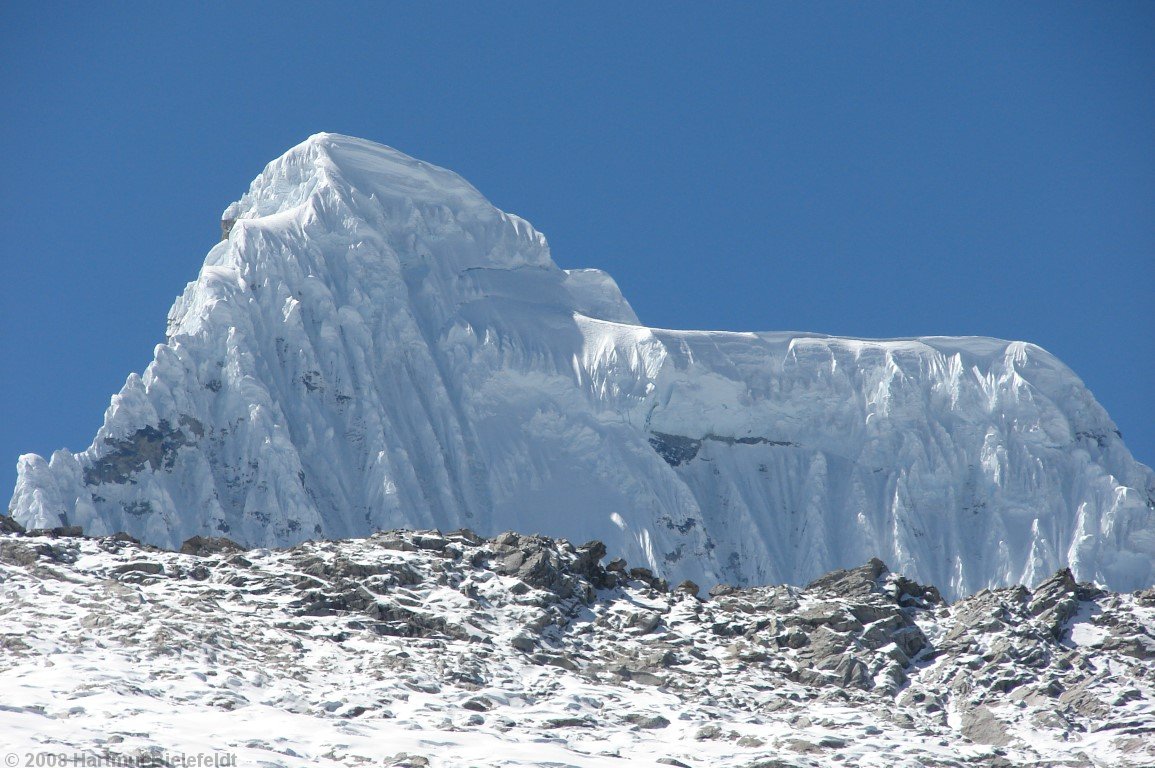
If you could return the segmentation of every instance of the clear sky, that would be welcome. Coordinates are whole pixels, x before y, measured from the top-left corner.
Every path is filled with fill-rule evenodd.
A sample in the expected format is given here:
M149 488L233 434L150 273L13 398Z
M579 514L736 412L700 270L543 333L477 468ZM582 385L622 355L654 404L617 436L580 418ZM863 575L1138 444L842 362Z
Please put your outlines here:
M1155 3L516 3L32 3L0 2L0 137L3 141L0 313L0 485L10 489L18 453L86 448L128 372L143 370L163 335L167 310L217 238L220 212L270 160L314 132L325 130L371 138L461 173L501 208L524 216L547 235L561 267L597 266L612 272L644 323L663 327L753 330L803 330L869 337L957 334L1032 340L1057 354L1082 377L1113 417L1139 460L1155 460Z

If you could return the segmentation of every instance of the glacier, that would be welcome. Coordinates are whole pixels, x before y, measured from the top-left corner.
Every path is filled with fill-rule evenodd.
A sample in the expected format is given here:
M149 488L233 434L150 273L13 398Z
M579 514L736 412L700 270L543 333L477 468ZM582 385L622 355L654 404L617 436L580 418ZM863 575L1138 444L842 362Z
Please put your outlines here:
M222 217L223 236L169 312L167 334L144 373L130 375L86 451L21 456L10 513L28 528L77 525L93 536L121 531L169 549L194 535L227 536L251 546L283 546L314 538L347 538L395 528L472 529L487 535L509 529L606 543L611 552L669 577L711 584L804 583L825 572L877 558L954 598L991 586L1034 584L1066 566L1080 579L1126 592L1155 582L1155 472L1133 459L1108 415L1074 373L1038 345L977 337L868 340L789 332L751 333L665 330L643 326L609 274L595 269L565 270L555 265L545 238L523 219L498 210L460 176L373 142L322 132L270 163Z

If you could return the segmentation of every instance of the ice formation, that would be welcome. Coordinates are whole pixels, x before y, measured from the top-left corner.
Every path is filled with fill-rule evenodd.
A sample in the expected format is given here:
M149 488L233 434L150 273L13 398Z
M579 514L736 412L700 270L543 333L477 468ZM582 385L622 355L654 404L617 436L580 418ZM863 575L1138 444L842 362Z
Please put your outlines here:
M879 341L804 334L677 331L643 327L611 278L599 270L562 270L553 261L544 237L525 221L497 209L461 177L370 141L318 133L270 164L221 218L232 223L169 313L167 337L143 375L131 374L87 451L21 456L11 513L28 527L79 525L94 536L121 531L169 548L196 534L224 535L253 546L289 545L309 538L358 536L398 527L536 532L577 540L603 539L612 552L670 577L709 583L796 583L876 557L954 598L994 584L1035 583L1066 566L1080 579L1127 591L1155 582L1155 473L1132 458L1111 420L1074 373L1037 345L984 338L927 338Z

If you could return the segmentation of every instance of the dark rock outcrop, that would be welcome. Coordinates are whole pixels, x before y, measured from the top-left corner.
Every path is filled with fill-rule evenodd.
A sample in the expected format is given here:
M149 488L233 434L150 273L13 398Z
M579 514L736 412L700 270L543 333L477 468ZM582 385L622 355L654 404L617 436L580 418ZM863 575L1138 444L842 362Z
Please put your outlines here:
M207 537L195 536L183 542L180 549L180 553L204 557L208 557L231 554L245 551L246 548L234 541L225 537Z

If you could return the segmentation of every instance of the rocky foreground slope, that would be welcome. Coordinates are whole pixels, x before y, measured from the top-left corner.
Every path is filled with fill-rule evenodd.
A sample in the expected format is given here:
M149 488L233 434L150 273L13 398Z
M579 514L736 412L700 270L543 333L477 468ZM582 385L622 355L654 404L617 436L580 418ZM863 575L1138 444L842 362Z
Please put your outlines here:
M225 235L170 310L166 335L143 374L131 373L86 451L22 456L9 512L30 528L80 524L92 536L126 531L146 542L172 548L193 535L226 536L253 546L288 546L310 538L349 538L393 528L532 530L577 541L593 539L671 579L743 584L806 583L824 573L877 558L955 598L997 585L1036 584L1064 566L1081 579L1126 591L1155 584L1155 472L1133 459L1111 419L1072 370L1037 345L986 338L853 339L792 332L750 333L663 330L643 327L612 279L599 270L564 270L554 262L544 236L522 219L500 211L458 175L365 140L319 133L268 165L225 215ZM790 286L767 285L767 303Z
M180 754L209 753L247 765L820 766L1155 766L1155 589L1120 595L1077 583L1063 570L1031 591L1020 587L984 591L953 604L874 560L857 569L830 573L806 587L714 588L707 597L689 583L671 587L648 571L605 556L605 546L508 533L486 540L470 532L394 531L354 540L310 542L287 549L242 550L227 540L194 539L179 554L140 545L123 536L107 538L6 534L0 543L0 739L14 755L61 754L176 762Z

